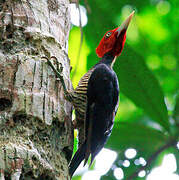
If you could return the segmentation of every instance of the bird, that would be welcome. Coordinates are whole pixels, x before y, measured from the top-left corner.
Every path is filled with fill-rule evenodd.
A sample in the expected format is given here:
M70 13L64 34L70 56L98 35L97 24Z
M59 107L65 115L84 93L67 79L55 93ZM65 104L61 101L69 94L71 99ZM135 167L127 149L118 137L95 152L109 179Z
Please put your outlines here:
M66 99L72 103L74 107L76 116L75 125L79 130L79 132L82 132L81 137L81 141L78 149L69 164L69 174L71 178L78 167L84 159L84 166L88 161L89 157L91 156L90 167L97 154L99 153L106 143L112 131L114 120L116 114L118 109L119 95L119 86L118 79L116 74L113 70L113 66L117 58L121 53L124 47L126 39L126 33L129 25L134 14L134 10L120 26L112 30L107 31L104 35L97 48L96 49L96 53L99 58L101 58L99 62L90 69L80 80L77 86L74 90L70 91L66 88L63 78L61 74L63 68L56 69L49 59L47 59L49 64L61 81Z
M83 93L87 94L86 104L85 115L85 139L82 145L78 149L71 161L69 165L69 173L71 177L72 177L77 168L83 160L85 160L84 165L86 164L91 154L91 160L90 165L91 165L95 157L104 146L112 131L115 116L117 112L118 107L119 93L119 86L118 79L115 73L112 68L114 63L116 59L121 53L123 49L125 43L126 37L126 32L130 22L134 14L134 10L125 21L122 25L112 30L106 32L96 49L96 53L101 59L98 63L87 72L81 79L76 89L76 92Z

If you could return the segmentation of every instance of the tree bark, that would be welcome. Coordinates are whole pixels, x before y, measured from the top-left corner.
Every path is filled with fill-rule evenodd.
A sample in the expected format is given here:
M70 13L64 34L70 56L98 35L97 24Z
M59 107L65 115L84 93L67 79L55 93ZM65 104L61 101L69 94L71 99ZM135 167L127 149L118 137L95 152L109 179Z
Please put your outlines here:
M0 0L0 180L7 179L17 180L20 179L53 179L68 180L68 164L72 154L73 138L73 131L71 118L72 107L70 103L65 100L62 86L49 66L47 65L46 60L41 58L43 56L49 57L54 55L63 66L63 74L67 88L69 89L73 88L69 77L70 73L70 66L67 54L69 29L70 29L69 10L69 0Z

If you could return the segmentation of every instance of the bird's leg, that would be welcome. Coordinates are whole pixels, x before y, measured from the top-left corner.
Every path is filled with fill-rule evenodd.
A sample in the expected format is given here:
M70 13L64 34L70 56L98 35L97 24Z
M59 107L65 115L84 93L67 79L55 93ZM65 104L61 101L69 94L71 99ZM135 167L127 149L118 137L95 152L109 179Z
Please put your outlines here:
M41 57L45 59L46 59L48 64L52 69L56 75L59 80L60 80L64 90L65 98L69 101L70 101L71 103L72 99L69 92L68 91L66 87L64 79L62 74L63 68L62 64L58 62L57 58L54 56L53 56L49 59L46 57ZM57 69L50 60L51 59L53 58L55 59L57 64ZM60 64L60 68L59 66Z

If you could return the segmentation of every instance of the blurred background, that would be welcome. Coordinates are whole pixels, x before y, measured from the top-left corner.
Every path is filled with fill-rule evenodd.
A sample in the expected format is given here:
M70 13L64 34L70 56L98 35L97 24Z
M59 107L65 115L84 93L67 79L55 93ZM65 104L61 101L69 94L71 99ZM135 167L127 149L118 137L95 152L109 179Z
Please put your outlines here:
M126 43L123 51L116 61L114 68L119 80L120 90L120 100L118 112L115 119L115 123L112 134L104 149L100 152L91 168L80 166L72 180L106 180L137 179L141 180L145 179L150 180L179 180L179 74L179 0L147 0L143 1L139 0L97 0L93 1L81 0L77 6L75 3L70 4L71 22L72 23L69 40L69 56L72 68L71 75L74 88L80 79L99 59L95 53L95 49L106 31L113 29L120 25L134 9L135 14L128 29ZM75 146L74 151L76 151L77 145L77 133L75 130Z

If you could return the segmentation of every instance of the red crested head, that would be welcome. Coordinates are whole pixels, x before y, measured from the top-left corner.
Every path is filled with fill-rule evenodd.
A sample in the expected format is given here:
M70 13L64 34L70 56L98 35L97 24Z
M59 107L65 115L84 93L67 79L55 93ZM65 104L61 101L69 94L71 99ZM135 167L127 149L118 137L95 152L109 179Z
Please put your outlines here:
M122 25L117 28L114 29L106 32L104 36L100 42L97 48L96 47L96 52L98 56L99 57L103 57L106 53L110 52L112 56L119 56L121 53L123 49L125 43L126 37L126 32L129 24L134 14L134 10L124 22Z

